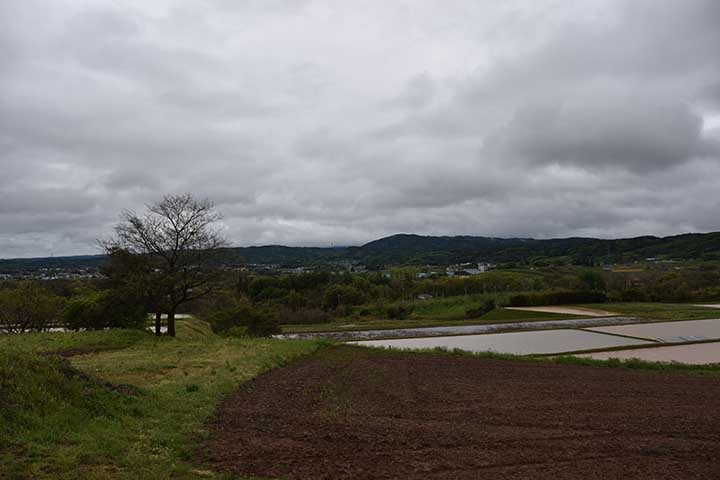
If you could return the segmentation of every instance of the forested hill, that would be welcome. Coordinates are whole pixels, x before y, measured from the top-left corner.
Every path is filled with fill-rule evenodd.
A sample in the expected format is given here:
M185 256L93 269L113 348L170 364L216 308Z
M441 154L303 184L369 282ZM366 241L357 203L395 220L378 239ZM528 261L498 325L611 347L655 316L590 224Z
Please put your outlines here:
M25 258L5 259L0 259L0 273L27 270L54 269L68 270L75 269L97 269L105 260L104 255L82 255L80 256L48 257Z
M571 263L586 264L639 260L651 257L665 259L720 259L720 232L704 234L686 234L662 238L650 236L622 239L567 238L542 240L518 238L501 238L462 236L438 237L400 234L384 238L350 250L355 259L371 264L443 264L466 261L512 262L524 263L542 260L563 259Z
M511 262L523 264L547 260L555 260L578 264L593 264L641 260L651 257L663 259L681 259L720 260L720 232L703 234L686 234L661 238L649 236L610 240L587 238L537 239L460 236L425 236L406 234L399 234L373 241L358 247L335 247L331 248L271 246L228 248L224 251L223 263L227 265L254 264L272 264L284 267L327 265L343 262L350 262L367 265L372 268L395 265L417 265L432 264L443 265L460 262L486 261L491 262ZM102 256L64 257L0 260L0 272L46 268L96 268L104 261Z

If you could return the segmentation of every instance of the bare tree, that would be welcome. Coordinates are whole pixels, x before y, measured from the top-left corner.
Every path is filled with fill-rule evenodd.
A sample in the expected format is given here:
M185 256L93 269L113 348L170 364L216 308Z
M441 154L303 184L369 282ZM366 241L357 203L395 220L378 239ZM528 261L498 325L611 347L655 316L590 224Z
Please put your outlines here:
M120 249L132 255L141 256L149 263L153 281L158 284L152 289L156 298L152 303L157 306L156 321L156 333L159 334L159 313L167 313L168 335L175 336L175 314L181 305L212 293L217 284L216 256L219 249L228 246L228 242L213 225L222 218L214 209L214 204L207 199L197 200L190 194L166 195L161 201L147 206L147 212L141 216L129 211L122 212L120 223L115 228L115 238L102 243L108 255Z

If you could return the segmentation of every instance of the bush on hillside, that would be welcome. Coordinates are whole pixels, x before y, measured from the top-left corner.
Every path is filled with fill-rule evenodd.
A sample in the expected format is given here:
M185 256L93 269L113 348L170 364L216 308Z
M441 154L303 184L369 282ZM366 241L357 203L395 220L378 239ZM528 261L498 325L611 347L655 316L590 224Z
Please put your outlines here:
M62 311L62 299L50 293L42 286L34 282L20 282L16 287L0 290L0 332L11 333L21 333L31 331L43 331L57 323Z
M107 328L144 328L147 321L147 314L141 301L137 302L118 291L110 290L101 290L99 291L91 291L73 298L67 302L63 314L63 322L65 327L72 330L101 330Z
M395 305L390 305L385 308L385 313L388 319L393 319L400 320L405 319L412 314L414 310L414 306L410 304L399 304Z
M484 302L478 307L473 309L466 309L465 317L469 319L476 318L480 317L488 313L496 308L496 304L494 299L489 299Z
M610 301L619 302L646 302L650 300L650 298L648 294L645 290L637 288L630 288L623 290L610 292L609 297Z
M571 291L559 291L539 293L529 293L514 295L509 298L509 305L515 307L537 306L556 305L561 305L579 303L603 303L607 301L607 296L604 292L589 290L581 290Z
M208 320L214 333L223 333L235 327L245 327L250 319L260 315L260 313L251 305L247 301L235 301L233 305L220 310L213 315Z
M321 309L317 308L298 308L294 311L290 308L281 308L277 313L277 317L278 323L282 325L299 324L317 324L328 323L333 319L328 313Z
M231 336L240 336L265 337L281 333L281 330L277 319L274 315L260 311L248 302L240 300L236 302L234 306L225 309L212 316L209 321L214 332Z
M268 337L282 333L281 328L277 320L274 316L260 316L249 321L246 327L248 336L253 337Z
M353 286L336 284L329 287L324 291L323 307L328 310L337 310L343 306L347 306L360 305L366 301L366 296L361 290Z

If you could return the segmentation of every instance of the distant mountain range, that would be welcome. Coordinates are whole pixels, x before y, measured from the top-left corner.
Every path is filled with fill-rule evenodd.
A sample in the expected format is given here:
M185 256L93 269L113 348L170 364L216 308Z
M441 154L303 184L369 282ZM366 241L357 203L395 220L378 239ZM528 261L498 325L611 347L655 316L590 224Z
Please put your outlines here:
M567 238L538 240L534 239L463 236L424 236L408 234L399 234L373 241L358 247L298 247L276 246L242 247L224 249L223 263L227 265L256 264L270 264L286 267L329 265L341 262L350 262L374 268L402 265L448 264L473 261L529 263L547 260L558 260L570 263L591 265L608 262L622 262L651 258L720 260L720 232L700 234L687 234L665 237L647 236L623 239ZM83 269L95 269L103 263L104 256L79 256L0 260L0 272L38 269L42 268Z

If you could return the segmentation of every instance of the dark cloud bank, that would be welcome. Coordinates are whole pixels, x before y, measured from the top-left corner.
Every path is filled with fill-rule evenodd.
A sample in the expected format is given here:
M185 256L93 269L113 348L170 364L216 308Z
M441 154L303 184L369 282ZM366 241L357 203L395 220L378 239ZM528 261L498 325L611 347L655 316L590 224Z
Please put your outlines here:
M396 232L536 237L585 236L610 237L720 230L720 2L695 0L466 2L460 1L336 2L304 1L143 1L3 0L0 5L0 257L95 252L95 239L107 233L122 208L138 208L168 192L190 192L213 199L225 216L226 233L239 245L278 243L294 245L356 244Z

